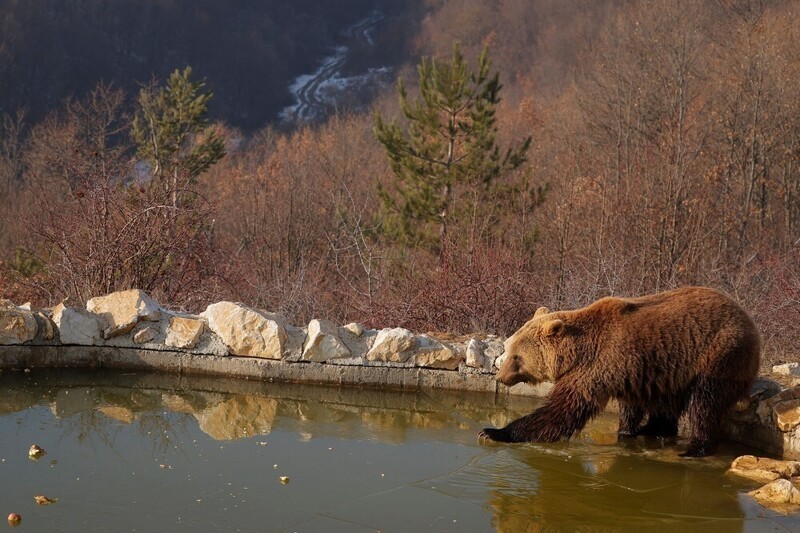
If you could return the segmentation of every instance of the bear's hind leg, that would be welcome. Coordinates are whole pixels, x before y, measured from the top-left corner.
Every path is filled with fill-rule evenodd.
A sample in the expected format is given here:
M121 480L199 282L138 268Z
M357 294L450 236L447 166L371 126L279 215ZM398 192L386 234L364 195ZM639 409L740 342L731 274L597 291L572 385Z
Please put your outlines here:
M639 434L640 427L642 419L644 418L645 412L641 407L631 405L624 402L620 402L619 424L618 435L622 437L633 437Z
M718 444L718 431L723 416L746 391L750 385L745 382L726 379L704 377L699 380L693 393L687 411L689 423L691 427L691 436L687 451L680 456L693 457L702 457L713 454Z

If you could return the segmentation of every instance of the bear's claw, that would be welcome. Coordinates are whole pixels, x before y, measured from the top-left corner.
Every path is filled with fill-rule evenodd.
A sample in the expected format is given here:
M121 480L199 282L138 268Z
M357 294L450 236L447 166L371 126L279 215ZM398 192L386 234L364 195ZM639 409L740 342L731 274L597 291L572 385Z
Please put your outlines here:
M507 442L507 439L504 438L504 434L502 430L495 428L484 428L478 435L480 441L501 442Z

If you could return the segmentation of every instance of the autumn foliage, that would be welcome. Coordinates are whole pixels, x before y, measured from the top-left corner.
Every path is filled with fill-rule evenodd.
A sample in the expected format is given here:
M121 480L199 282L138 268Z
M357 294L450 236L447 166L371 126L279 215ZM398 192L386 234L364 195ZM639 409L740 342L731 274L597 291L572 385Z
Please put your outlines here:
M497 193L476 203L467 188L452 200L460 206L480 205L449 226L445 258L430 249L392 242L381 229L379 187L392 185L393 173L373 130L372 114L333 117L324 124L285 132L268 128L249 137L223 126L228 156L195 181L185 180L192 199L175 213L169 201L119 178L135 167L128 136L123 139L116 122L91 106L93 96L20 133L11 117L5 121L0 167L3 260L2 291L50 305L67 296L83 299L90 294L140 284L166 303L197 311L213 299L233 298L286 314L295 324L317 317L440 331L510 333L538 307L573 308L605 295L635 295L687 285L707 285L726 291L752 313L761 329L769 362L796 358L800 318L800 26L795 22L800 1L635 2L450 0L429 3L430 15L418 29L416 53L446 58L457 39L471 62L487 44L504 86L496 118L500 141L506 146L534 138L524 164L504 177ZM391 86L373 105L385 117L400 117ZM120 96L117 118L131 113ZM168 264L159 263L159 256L176 258Z

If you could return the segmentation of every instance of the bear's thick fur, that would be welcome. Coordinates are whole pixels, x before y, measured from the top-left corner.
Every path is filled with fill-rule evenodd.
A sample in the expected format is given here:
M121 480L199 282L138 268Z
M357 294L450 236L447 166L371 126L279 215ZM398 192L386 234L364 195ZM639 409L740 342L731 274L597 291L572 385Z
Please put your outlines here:
M549 442L569 438L602 410L610 399L618 399L620 406L620 435L676 435L679 417L686 413L691 430L690 441L685 456L704 456L715 452L720 419L734 403L747 394L759 368L760 341L754 322L739 305L718 291L701 287L688 287L636 298L603 298L583 309L555 312L540 308L532 318L506 341L506 359L498 373L498 379L508 386L521 382L553 381L555 386L542 407L500 429L486 428L480 434L481 438L503 442ZM640 427L646 414L648 423Z

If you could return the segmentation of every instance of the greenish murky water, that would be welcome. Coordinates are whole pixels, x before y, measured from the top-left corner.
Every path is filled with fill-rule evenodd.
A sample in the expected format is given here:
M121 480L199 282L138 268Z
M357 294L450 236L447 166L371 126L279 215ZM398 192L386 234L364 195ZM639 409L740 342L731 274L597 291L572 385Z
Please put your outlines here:
M481 531L602 530L799 531L800 520L763 509L744 494L756 484L724 474L729 461L744 450L728 445L715 458L692 460L679 459L674 443L642 439L623 445L615 442L616 417L603 416L572 441L550 445L480 446L475 433L487 423L499 425L533 408L529 398L507 399L472 393L405 393L140 374L43 372L24 373L0 371L0 516L15 512L23 515L18 531ZM48 453L36 462L27 457L31 444L42 446ZM58 501L48 506L35 505L34 495L45 495Z

